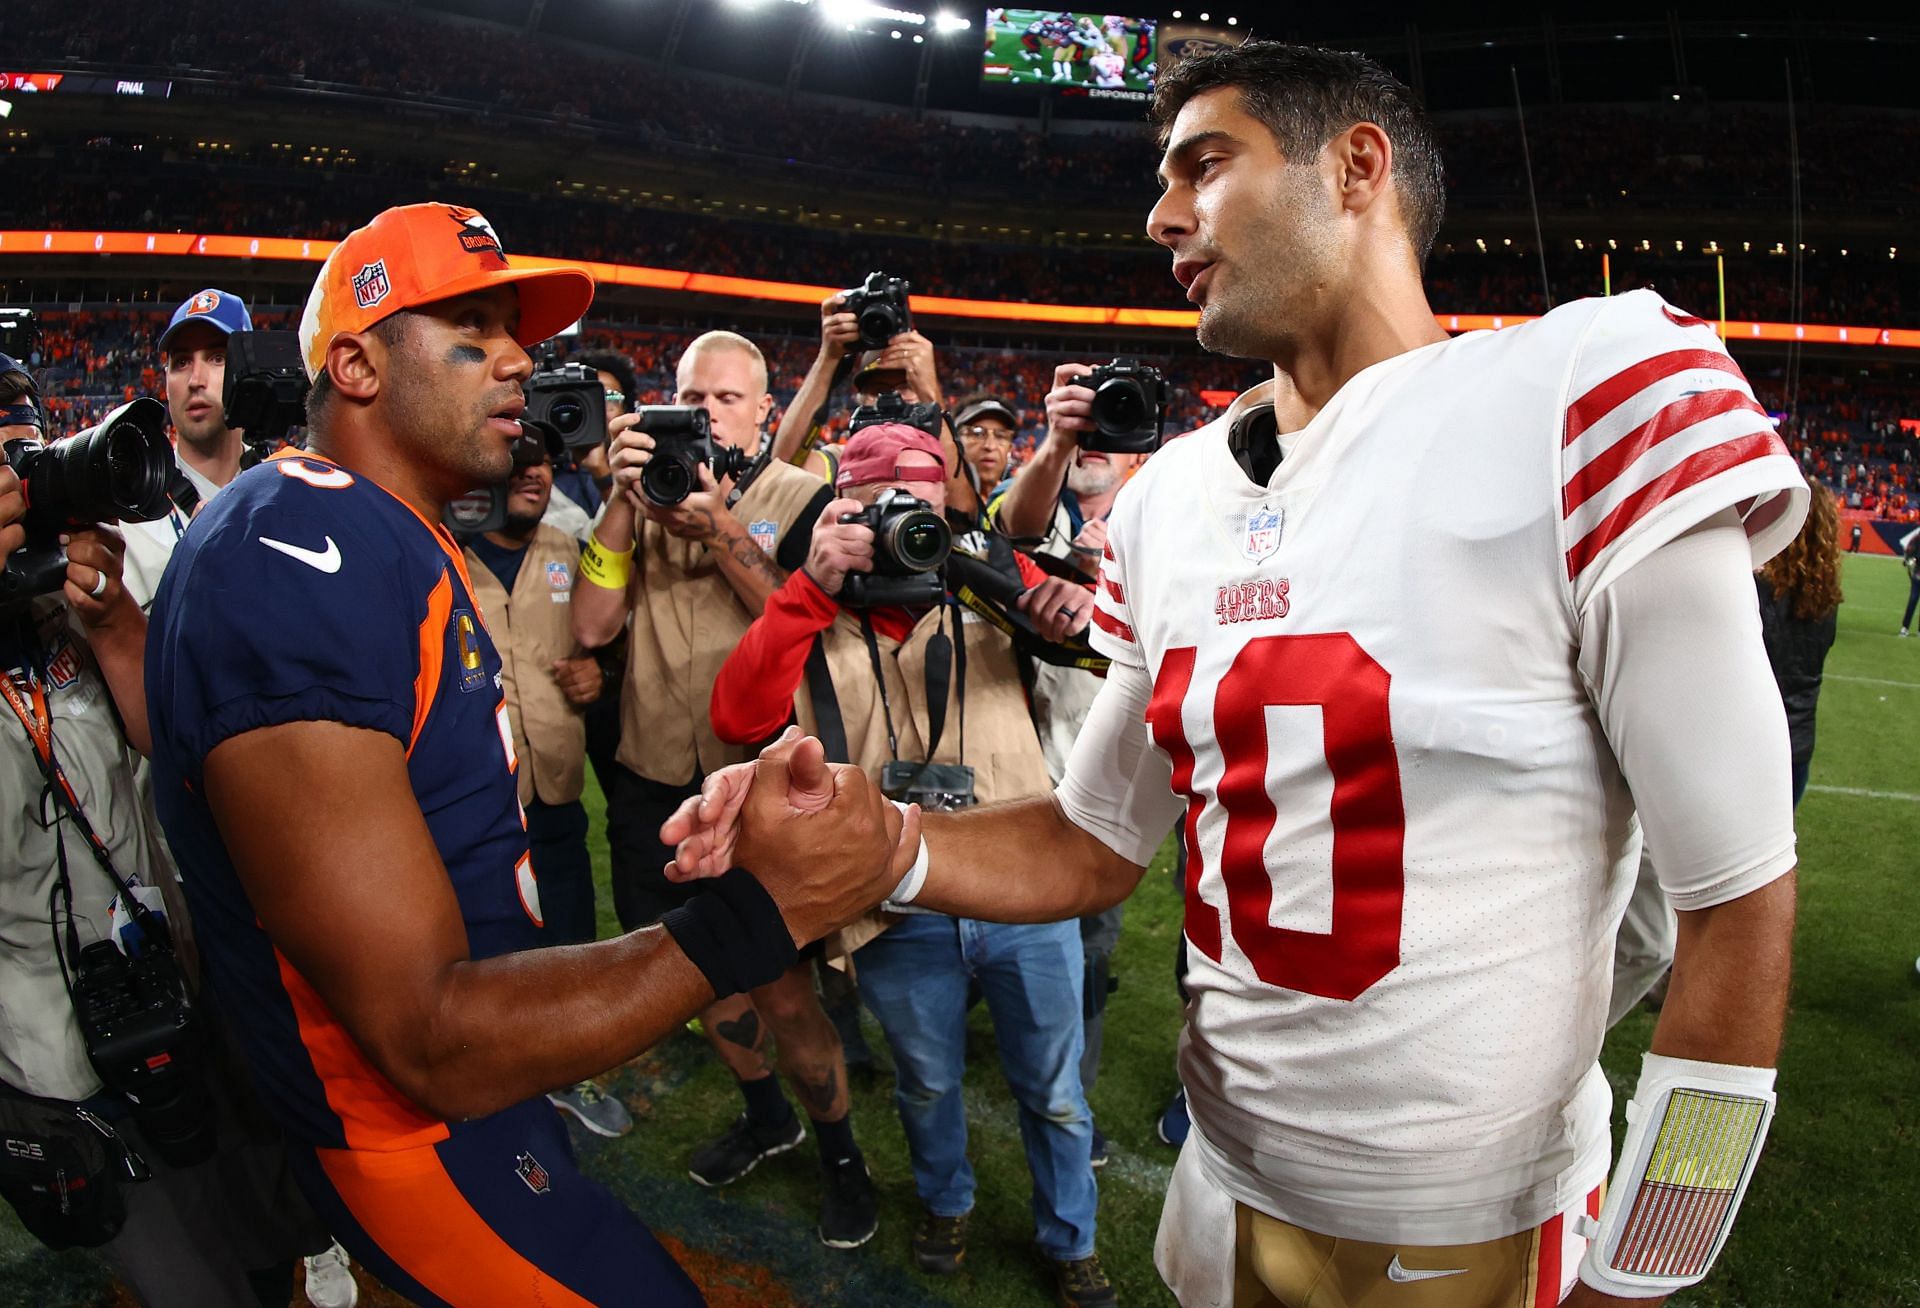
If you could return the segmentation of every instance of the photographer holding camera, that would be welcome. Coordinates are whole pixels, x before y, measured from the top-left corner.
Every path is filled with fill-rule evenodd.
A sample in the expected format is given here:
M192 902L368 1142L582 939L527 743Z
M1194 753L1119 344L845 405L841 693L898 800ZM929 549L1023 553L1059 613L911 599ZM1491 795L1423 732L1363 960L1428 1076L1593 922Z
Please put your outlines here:
M143 672L146 619L122 580L123 546L111 529L80 522L142 511L141 503L115 500L105 472L110 452L133 481L158 483L170 464L157 401L135 402L92 431L46 447L37 388L26 370L0 357L0 754L0 839L12 853L0 891L0 1114L0 1190L31 1233L51 1248L97 1247L142 1304L244 1308L288 1301L297 1253L327 1247L328 1238L288 1181L279 1140L251 1137L220 1077L207 1016L192 998L172 939L184 922L157 890L166 860L160 834L135 783L135 763L149 745ZM313 1302L343 1308L355 1300L343 1267L325 1284L312 1277Z
M895 392L908 404L944 405L931 341L912 327L908 282L875 271L858 287L829 296L821 302L821 347L777 427L773 458L805 467L830 483L835 479L837 451L820 445L822 417L838 382L849 378L856 406L870 406L880 394ZM948 504L959 513L977 513L986 485L977 492L960 465L958 448L949 430L938 433L952 475L948 489Z
M572 601L574 635L590 651L628 633L628 666L621 697L621 740L607 810L615 907L628 930L655 922L684 903L690 890L663 874L673 851L657 839L660 825L709 773L752 753L717 737L708 716L709 691L726 656L805 552L811 529L833 492L812 475L775 460L754 467L772 405L763 355L746 337L716 330L693 340L678 363L676 405L640 409L611 424L615 490L580 561L583 580ZM763 1159L796 1147L807 1133L781 1089L765 1049L771 1035L780 1067L812 1122L823 1170L819 1236L831 1248L857 1248L877 1230L877 1204L865 1161L853 1137L843 1049L814 989L810 953L769 986L724 998L702 1014L702 1030L740 1085L746 1109L725 1132L693 1153L688 1172L700 1185L725 1186L745 1176Z
M791 719L879 781L891 798L948 809L1048 793L1051 782L1028 712L1010 637L959 608L942 578L952 540L943 516L950 470L942 444L930 431L894 419L865 423L862 409L841 459L837 498L816 525L805 568L790 575L722 668L712 690L715 731L737 743L760 739ZM1016 1097L1033 1185L1037 1244L1052 1268L1062 1303L1110 1304L1114 1295L1094 1252L1096 1195L1090 1159L1092 1125L1079 1078L1083 963L1077 924L1001 925L925 913L875 914L843 933L839 947L853 949L863 994L882 1024L895 1057L898 1103L926 1216L911 1240L916 1264L928 1272L953 1273L961 1267L974 1191L962 1094L969 985L977 982L993 1015L1003 1071ZM1025 565L1021 576L1030 588L1018 603L1050 640L1085 628L1094 603L1088 590Z

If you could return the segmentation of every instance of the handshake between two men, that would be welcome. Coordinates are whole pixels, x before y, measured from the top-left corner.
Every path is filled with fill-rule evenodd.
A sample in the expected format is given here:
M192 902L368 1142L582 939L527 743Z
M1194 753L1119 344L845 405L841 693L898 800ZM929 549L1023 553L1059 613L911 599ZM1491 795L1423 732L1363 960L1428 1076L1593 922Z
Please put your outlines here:
M1147 860L1125 857L1071 819L1053 795L932 816L928 833L918 805L896 805L860 767L828 763L821 742L791 726L755 760L719 769L662 824L661 840L676 851L665 872L675 881L722 877L733 867L751 871L774 901L797 947L825 936L884 901L908 902L943 913L1003 922L1053 922L1097 911L1125 898L1135 886ZM933 834L938 875L928 876L926 834Z

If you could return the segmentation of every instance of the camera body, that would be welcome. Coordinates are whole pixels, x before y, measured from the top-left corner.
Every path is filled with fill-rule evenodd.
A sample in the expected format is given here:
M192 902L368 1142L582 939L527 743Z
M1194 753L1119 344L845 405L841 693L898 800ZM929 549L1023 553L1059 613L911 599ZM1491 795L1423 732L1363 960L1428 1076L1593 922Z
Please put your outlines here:
M941 434L944 419L939 405L931 403L907 404L897 391L886 391L877 396L874 403L856 408L850 418L848 432L849 437L867 427L884 423L898 423L914 427L938 438Z
M1150 453L1158 449L1163 437L1166 405L1172 392L1169 384L1157 370L1132 358L1121 357L1097 367L1078 383L1093 389L1092 415L1097 431L1080 433L1079 445L1085 449L1109 453Z
M712 436L710 415L703 406L641 406L635 411L641 416L636 426L654 439L652 457L641 471L640 482L643 495L652 504L662 507L676 506L700 487L698 465L709 465L716 481L729 477L737 479L752 465L752 458L742 450L716 441Z
M841 522L866 525L875 535L872 571L847 573L838 598L848 607L927 606L943 602L946 592L943 570L952 546L952 530L927 502L900 488L885 490L874 503L859 512L842 515Z
M604 386L594 370L581 363L559 363L544 357L540 367L523 385L526 407L521 419L523 426L539 428L553 433L567 450L581 451L595 449L607 440Z
M908 301L910 284L907 280L876 271L869 274L862 284L843 293L843 311L855 314L859 329L859 346L868 350L884 347L894 337L912 329L912 319Z
M243 429L247 446L259 457L287 440L294 429L305 425L305 402L310 389L297 332L284 330L235 331L228 336L223 395L224 423L231 429Z
M168 1163L182 1168L211 1158L214 1147L214 1116L205 1080L206 1052L204 1029L190 1005L180 967L158 919L144 914L144 938L137 954L128 958L110 941L98 941L83 948L75 964L71 997L92 1066L105 1084L130 1102L148 1144Z
M57 537L63 532L115 521L153 521L165 516L170 509L169 487L176 467L172 447L166 435L167 410L159 400L142 396L112 411L100 424L56 443L44 445L31 440L13 440L0 449L0 454L21 480L28 506L21 523L27 536L24 548L15 551L0 574L0 616L17 610L35 597L58 590L64 582L66 559Z

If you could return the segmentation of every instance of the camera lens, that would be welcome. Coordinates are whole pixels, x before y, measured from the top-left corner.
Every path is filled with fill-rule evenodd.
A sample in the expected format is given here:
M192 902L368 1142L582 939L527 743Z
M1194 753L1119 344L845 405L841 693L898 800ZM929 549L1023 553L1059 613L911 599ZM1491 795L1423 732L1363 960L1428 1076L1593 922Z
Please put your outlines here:
M693 464L671 457L657 457L647 464L641 478L643 492L650 501L661 506L675 505L685 500L694 486Z
M888 305L878 304L864 308L857 319L862 341L875 346L884 345L899 331L899 320Z
M579 431L587 418L584 408L577 399L567 396L559 399L552 405L548 417L549 424L564 438Z
M19 468L23 481L31 482L29 521L37 528L64 528L120 520L149 521L164 517L168 509L168 482L174 466L172 447L164 432L166 410L158 401L144 396L118 409L97 427L46 447Z
M915 511L901 516L892 523L887 533L889 550L904 568L916 572L932 571L943 564L951 548L951 533L944 521L929 512Z
M1139 383L1131 379L1116 378L1104 382L1096 392L1092 407L1096 424L1105 433L1114 435L1130 433L1147 424L1150 410L1146 396Z
M123 420L107 428L98 439L104 444L105 479L112 505L122 516L131 518L149 504L165 498L167 491L167 468L152 457L147 434L131 422Z

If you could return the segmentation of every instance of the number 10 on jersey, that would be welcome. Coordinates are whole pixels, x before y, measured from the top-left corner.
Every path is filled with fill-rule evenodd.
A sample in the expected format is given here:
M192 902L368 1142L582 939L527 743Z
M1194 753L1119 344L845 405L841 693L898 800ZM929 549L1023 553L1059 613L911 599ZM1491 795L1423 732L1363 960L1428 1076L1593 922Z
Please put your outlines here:
M1399 964L1404 886L1404 810L1389 714L1389 675L1348 633L1263 636L1243 646L1215 689L1209 720L1222 763L1214 797L1225 817L1220 870L1228 904L1224 912L1202 901L1198 888L1206 868L1196 835L1208 797L1194 789L1195 757L1182 712L1193 693L1196 648L1170 648L1163 658L1146 718L1156 742L1172 758L1172 788L1187 799L1184 832L1186 845L1185 918L1188 941L1217 963L1222 961L1223 935L1230 934L1262 982L1331 999L1353 1000ZM1332 930L1322 933L1275 927L1269 921L1274 891L1263 851L1278 818L1267 784L1269 755L1266 707L1315 705L1322 710L1325 758L1332 777Z

